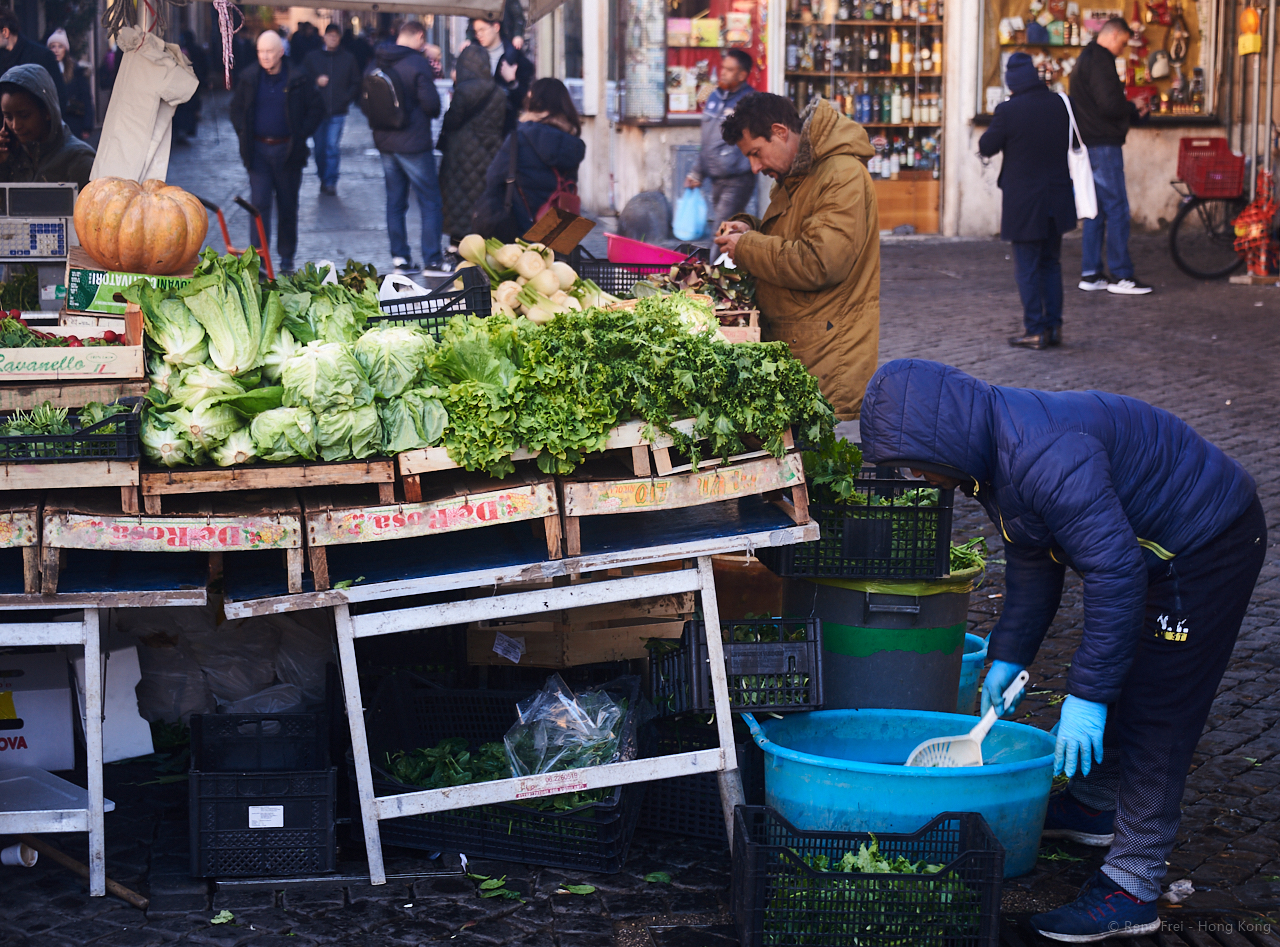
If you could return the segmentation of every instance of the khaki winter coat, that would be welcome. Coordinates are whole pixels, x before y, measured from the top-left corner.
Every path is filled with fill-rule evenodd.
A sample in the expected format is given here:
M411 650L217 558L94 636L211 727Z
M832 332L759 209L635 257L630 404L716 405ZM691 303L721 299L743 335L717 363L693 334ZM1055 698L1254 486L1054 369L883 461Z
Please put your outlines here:
M857 419L867 383L876 369L878 357L880 266L877 201L865 161L875 153L864 130L822 99L805 109L799 151L789 174L772 187L769 206L762 221L744 215L736 217L753 227L737 243L735 262L755 277L764 340L786 340L793 354L814 374L840 420Z

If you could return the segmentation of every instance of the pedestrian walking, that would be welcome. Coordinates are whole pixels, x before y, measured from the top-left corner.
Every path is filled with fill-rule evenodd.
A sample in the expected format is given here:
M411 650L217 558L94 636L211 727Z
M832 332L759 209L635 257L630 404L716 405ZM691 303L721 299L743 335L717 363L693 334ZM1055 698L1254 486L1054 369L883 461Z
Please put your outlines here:
M473 211L484 190L486 172L503 142L507 108L506 90L495 82L488 52L479 44L470 44L461 50L456 62L453 95L443 121L438 147L443 154L439 181L443 198L443 221L445 230L450 236L452 250L470 230Z
M1008 341L1015 347L1038 349L1060 345L1063 307L1063 284L1060 258L1062 234L1075 228L1077 222L1073 187L1067 163L1071 124L1065 102L1041 81L1029 54L1018 52L1009 57L1005 81L1013 96L996 107L990 125L979 141L979 154L986 159L1004 152L998 184L1002 191L1001 239L1012 242L1016 279L1023 306L1024 333Z
M297 246L299 190L309 152L306 142L324 118L324 106L311 79L302 69L293 69L284 57L284 45L278 33L267 29L257 39L257 62L246 66L237 83L230 106L230 119L238 137L241 157L250 177L251 201L261 213L267 241L270 242L274 200L279 222L277 245L280 273L292 273ZM250 220L250 243L261 246L254 222Z
M309 21L304 21L299 24L289 45L289 57L295 66L301 67L310 54L323 48L325 44L316 26Z
M1088 878L1075 902L1031 918L1031 925L1048 938L1077 944L1158 931L1157 901L1178 827L1186 776L1267 552L1267 528L1252 476L1175 415L1138 400L1103 392L1053 392L993 386L944 364L907 358L885 364L868 385L860 426L864 458L871 464L912 467L937 486L958 487L978 500L1005 537L1007 592L1002 613L988 640L992 666L983 685L982 710L1000 703L1002 693L1034 658L1060 604L1066 567L1082 577L1085 607L1082 641L1071 659L1056 737L1055 771L1071 778L1065 789L1051 796L1043 834L1109 848L1101 869Z
M46 42L47 48L53 53L60 69L66 90L66 105L63 111L63 119L76 137L87 139L95 126L92 88L88 65L77 61L71 54L69 37L63 28L53 30Z
M342 30L337 24L331 23L325 29L322 49L315 50L306 57L304 67L314 82L325 107L325 115L313 138L321 194L335 195L340 169L340 144L349 107L359 93L361 80L361 72L354 56L341 47Z
M188 29L181 32L179 45L183 54L187 59L199 84L191 98L176 107L173 118L173 133L175 141L179 142L186 138L194 137L197 133L202 104L202 97L208 78L209 59L204 47L198 42L193 31Z
M720 133L723 119L731 115L740 99L757 91L747 83L754 64L750 54L740 49L730 49L725 52L721 60L717 87L708 97L701 116L701 145L697 162L687 176L684 186L698 189L707 178L712 182L712 197L710 209L710 234L715 235L723 222L746 210L756 186L756 176L751 170L749 161L736 146L726 143Z
M567 88L561 80L545 77L533 82L518 127L508 136L488 167L484 193L478 202L473 231L511 243L528 230L549 205L553 195L567 195L575 199L579 165L585 156L585 145L580 138L581 123ZM506 207L512 148L516 148L515 187L509 212Z
M504 35L502 21L477 18L471 21L471 27L477 43L488 54L491 75L507 95L507 112L503 131L504 135L514 130L535 74L535 67L519 48Z
M48 71L55 87L61 109L65 109L67 103L65 82L57 60L51 50L22 36L17 15L10 9L0 8L0 74L18 65L33 64L41 66Z
M423 53L426 42L425 30L419 21L407 21L401 26L395 43L379 46L364 79L360 98L381 158L387 194L386 217L395 272L405 274L415 271L405 222L410 190L417 199L421 220L422 276L448 276L442 253L442 210L441 187L432 145L432 119L440 114L441 106L430 64Z
M1098 216L1084 221L1082 239L1082 275L1078 287L1086 292L1104 290L1119 295L1142 295L1152 292L1152 286L1137 279L1129 252L1130 214L1124 174L1123 147L1131 124L1149 115L1149 104L1129 102L1114 62L1125 51L1133 32L1123 18L1115 17L1107 21L1094 40L1077 57L1070 84L1070 96L1082 140L1089 153L1097 197ZM1102 267L1105 242L1106 270Z

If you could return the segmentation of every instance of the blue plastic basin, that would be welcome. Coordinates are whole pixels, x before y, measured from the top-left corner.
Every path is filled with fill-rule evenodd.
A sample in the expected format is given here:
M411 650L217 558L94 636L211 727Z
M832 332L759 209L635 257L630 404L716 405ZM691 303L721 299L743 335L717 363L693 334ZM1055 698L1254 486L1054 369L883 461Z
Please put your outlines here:
M983 637L966 632L958 692L957 707L956 712L962 714L974 714L980 681L987 653L988 641Z
M800 713L757 723L750 714L743 714L765 756L766 802L799 828L809 830L913 832L942 811L981 812L1006 850L1005 878L1025 874L1034 867L1052 780L1054 738L1037 728L999 720L983 742L984 767L943 768L903 767L910 752L925 739L967 732L976 723L971 716L907 710L867 709Z

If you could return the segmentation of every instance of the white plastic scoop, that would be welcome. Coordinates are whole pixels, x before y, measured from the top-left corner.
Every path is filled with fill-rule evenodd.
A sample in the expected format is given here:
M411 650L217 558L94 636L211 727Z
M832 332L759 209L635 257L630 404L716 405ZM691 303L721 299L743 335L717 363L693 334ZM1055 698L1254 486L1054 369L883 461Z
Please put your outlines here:
M982 742L998 718L997 708L992 706L973 729L966 734L933 738L923 742L914 749L906 761L905 766L936 767L983 766ZM1024 670L1018 675L1001 696L1002 705L1001 712L1007 711L1016 696L1029 680L1029 674Z

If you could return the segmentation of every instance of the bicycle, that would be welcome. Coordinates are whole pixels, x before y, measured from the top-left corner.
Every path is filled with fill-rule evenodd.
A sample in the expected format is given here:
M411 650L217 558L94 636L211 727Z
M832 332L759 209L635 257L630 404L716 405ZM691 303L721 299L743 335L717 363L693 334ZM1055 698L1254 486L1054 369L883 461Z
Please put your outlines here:
M1188 276L1199 279L1215 279L1228 276L1244 265L1244 258L1235 248L1234 220L1249 203L1243 192L1244 174L1244 157L1232 154L1225 138L1188 138L1181 141L1178 165L1179 179L1170 183L1181 196L1180 204L1170 228L1170 251L1175 265Z

